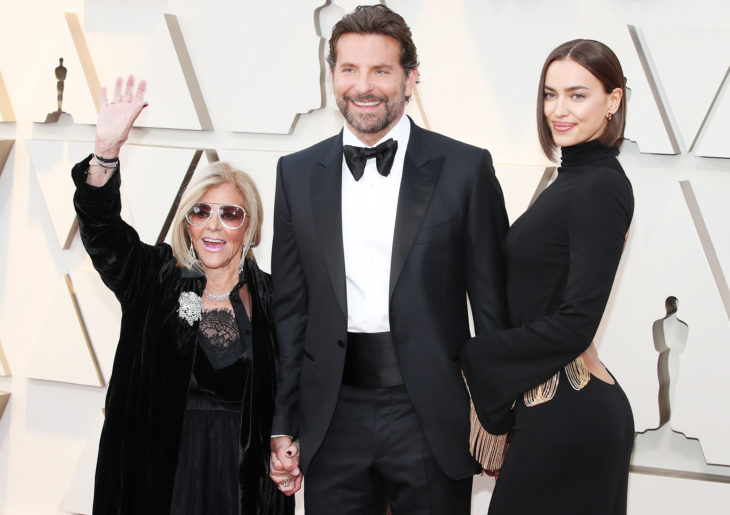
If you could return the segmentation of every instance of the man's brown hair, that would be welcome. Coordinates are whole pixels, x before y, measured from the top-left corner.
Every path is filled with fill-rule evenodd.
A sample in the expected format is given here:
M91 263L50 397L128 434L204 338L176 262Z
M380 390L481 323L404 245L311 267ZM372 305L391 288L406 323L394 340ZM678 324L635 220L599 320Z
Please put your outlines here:
M382 4L357 6L354 11L346 15L334 26L329 43L329 53L327 61L331 69L335 66L337 58L337 42L342 35L349 33L355 33L364 35L377 34L391 37L397 41L400 47L400 62L406 77L412 69L416 69L419 65L416 47L412 39L412 33L405 21L401 16Z

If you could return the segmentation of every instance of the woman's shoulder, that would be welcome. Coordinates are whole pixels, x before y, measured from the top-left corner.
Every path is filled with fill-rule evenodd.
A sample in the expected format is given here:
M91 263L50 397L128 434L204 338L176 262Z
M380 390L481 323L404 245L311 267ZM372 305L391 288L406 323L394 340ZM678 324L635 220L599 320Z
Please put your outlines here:
M587 175L588 180L584 184L589 193L600 195L607 193L611 193L634 198L633 197L632 185L621 165L616 159L611 159L595 164Z
M246 258L246 264L252 285L259 293L259 295L265 295L271 292L272 288L271 274L268 273L260 269L256 261L250 258Z
M177 260L174 255L171 246L166 243L160 243L151 247L153 252L157 253L160 265L157 274L161 282L167 280L179 278L187 269L178 265Z
M270 281L271 279L271 274L262 270L258 265L257 260L250 258L246 258L246 264L250 272L257 277Z
M613 212L631 219L633 214L634 206L634 199L632 185L617 159L605 162L596 163L585 176L580 193L575 197L573 215L580 216L579 212L586 216L591 213L605 213Z

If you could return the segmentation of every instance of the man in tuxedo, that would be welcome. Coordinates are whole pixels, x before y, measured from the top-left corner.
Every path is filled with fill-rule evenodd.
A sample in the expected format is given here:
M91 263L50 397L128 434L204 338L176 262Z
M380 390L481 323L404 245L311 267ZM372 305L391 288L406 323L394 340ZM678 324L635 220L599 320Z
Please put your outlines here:
M279 343L277 401L272 432L272 479L289 495L299 488L302 472L306 478L305 507L307 515L382 513L389 504L394 515L427 513L456 515L469 513L472 475L480 469L469 451L469 399L458 363L459 352L469 335L467 292L477 334L501 329L505 323L503 246L507 223L502 194L488 152L420 128L403 113L418 78L416 49L404 19L383 5L360 6L336 24L330 42L329 69L338 106L346 121L343 130L337 135L278 161L272 263L275 320ZM299 457L292 438L302 445Z

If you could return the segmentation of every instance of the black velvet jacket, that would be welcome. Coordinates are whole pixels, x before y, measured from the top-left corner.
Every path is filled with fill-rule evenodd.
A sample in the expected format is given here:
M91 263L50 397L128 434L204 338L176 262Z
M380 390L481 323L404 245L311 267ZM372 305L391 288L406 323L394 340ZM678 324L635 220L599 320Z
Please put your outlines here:
M72 169L72 176L77 189L74 198L82 241L103 281L114 292L122 307L121 331L106 399L106 418L100 441L96 473L94 504L94 514L169 514L186 398L194 360L198 322L189 323L178 314L179 298L183 291L202 295L206 277L177 266L168 244L152 246L140 242L137 232L120 218L120 174L118 169L104 186L98 188L85 184L90 156ZM285 515L294 513L293 498L285 497L268 478L271 424L274 409L276 342L272 324L270 276L260 271L255 262L248 260L246 274L253 309L261 310L256 318L266 320L266 324L253 326L251 374L240 378L244 385L239 461L240 511L241 515Z

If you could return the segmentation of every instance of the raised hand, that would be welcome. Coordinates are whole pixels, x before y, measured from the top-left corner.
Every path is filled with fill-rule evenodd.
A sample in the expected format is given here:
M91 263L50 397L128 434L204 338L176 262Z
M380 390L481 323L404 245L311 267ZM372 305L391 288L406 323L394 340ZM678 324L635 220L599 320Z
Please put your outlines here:
M122 93L122 77L116 80L114 92L111 102L108 101L106 88L102 87L100 91L100 108L96 128L95 152L97 156L109 159L118 157L121 147L127 139L132 125L143 109L148 105L144 99L146 84L144 80L140 81L134 93L135 78L131 75L127 79L124 93Z

